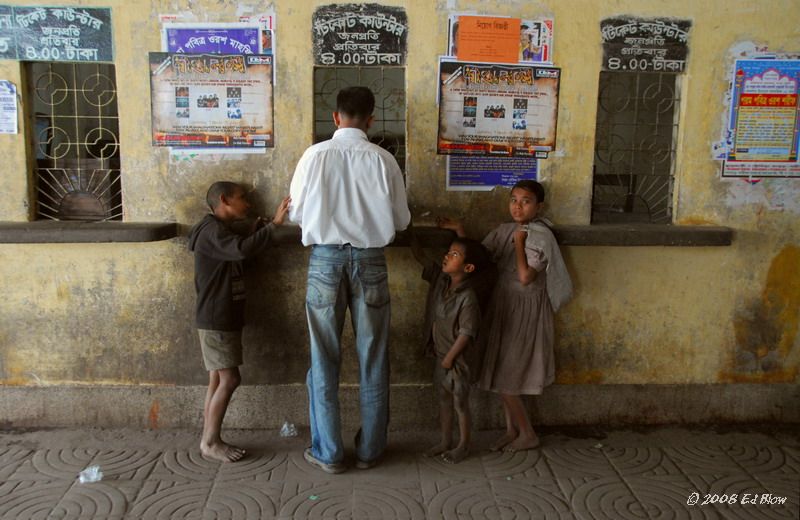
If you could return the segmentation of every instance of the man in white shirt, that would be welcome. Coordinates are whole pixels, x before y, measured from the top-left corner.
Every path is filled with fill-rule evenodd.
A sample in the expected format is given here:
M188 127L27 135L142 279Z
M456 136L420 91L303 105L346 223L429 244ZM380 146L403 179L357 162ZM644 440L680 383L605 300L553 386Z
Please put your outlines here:
M313 247L309 263L306 309L310 335L311 365L307 378L312 445L303 454L309 463L331 474L345 471L338 393L341 352L340 343L346 309L350 308L360 369L360 392L361 428L356 438L356 467L364 469L374 466L385 450L387 439L389 396L389 370L388 347L390 311L387 269L383 248L394 239L395 231L406 229L410 219L402 173L391 153L368 141L366 133L373 121L374 94L366 87L350 87L339 91L333 119L338 129L332 139L307 148L297 165L291 184L290 219L302 226L302 244Z

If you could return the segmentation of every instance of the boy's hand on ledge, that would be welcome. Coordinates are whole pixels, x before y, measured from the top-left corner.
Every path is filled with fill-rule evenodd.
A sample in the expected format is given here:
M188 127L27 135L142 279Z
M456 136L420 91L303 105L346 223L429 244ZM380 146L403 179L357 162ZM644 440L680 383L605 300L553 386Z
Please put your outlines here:
M462 222L457 220L451 219L447 217L437 217L437 224L439 228L448 229L454 231L457 235L461 237L465 236L465 234Z
M283 198L276 211L272 221L274 224L279 226L282 225L288 212L289 205L292 199L288 196Z

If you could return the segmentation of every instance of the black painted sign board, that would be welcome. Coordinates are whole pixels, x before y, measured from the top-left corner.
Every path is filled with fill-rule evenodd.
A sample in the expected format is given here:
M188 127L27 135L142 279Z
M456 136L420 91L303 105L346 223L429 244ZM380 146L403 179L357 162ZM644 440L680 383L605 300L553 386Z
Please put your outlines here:
M312 34L315 65L385 66L405 64L407 52L407 41L408 25L407 16L403 8L386 6L375 4L336 4L319 7L314 13L312 19Z
M603 70L621 72L660 72L681 73L685 71L688 52L688 42L691 20L658 19L627 17L602 19L600 27L603 44Z
M113 46L111 8L31 6L12 6L0 5L0 59L7 59L24 61L87 62L113 62Z

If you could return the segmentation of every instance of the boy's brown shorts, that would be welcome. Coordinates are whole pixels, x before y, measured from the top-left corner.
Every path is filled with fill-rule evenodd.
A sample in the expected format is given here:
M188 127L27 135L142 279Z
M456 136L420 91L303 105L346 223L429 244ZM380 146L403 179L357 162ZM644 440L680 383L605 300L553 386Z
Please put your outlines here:
M208 371L237 367L242 364L242 352L241 331L222 331L198 329L203 359L205 367Z
M437 358L435 362L434 380L434 384L438 389L439 392L446 391L452 394L455 398L463 403L466 403L470 392L470 380L468 368L459 366L448 369L444 369L441 365L441 361Z

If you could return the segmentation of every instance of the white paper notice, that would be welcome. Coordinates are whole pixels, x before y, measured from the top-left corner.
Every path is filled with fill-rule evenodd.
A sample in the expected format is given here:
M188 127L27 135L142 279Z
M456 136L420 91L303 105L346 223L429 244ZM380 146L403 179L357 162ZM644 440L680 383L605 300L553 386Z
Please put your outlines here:
M17 112L16 89L15 85L9 81L5 80L0 80L0 133L9 134L17 134Z

